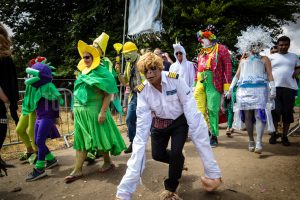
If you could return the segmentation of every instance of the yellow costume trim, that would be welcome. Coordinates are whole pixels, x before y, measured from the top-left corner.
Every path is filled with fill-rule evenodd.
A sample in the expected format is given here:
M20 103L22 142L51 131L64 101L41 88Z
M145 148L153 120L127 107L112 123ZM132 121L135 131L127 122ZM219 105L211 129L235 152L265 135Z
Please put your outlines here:
M81 58L82 58L78 64L77 68L83 73L81 74L87 74L92 70L98 67L100 63L100 55L97 49L91 45L86 44L86 43L81 40L79 40L78 43L78 50ZM88 68L84 62L83 56L84 52L86 52L92 55L93 59L93 62L91 66L89 67Z
M144 89L145 85L143 83L137 86L136 87L136 88L139 93Z
M217 51L218 53L218 44L216 44L212 49L210 53L209 52L209 57L206 63L206 69L208 69L208 71L211 67L211 60L216 53Z
M169 72L168 75L169 79L170 78L178 79L179 76L180 75L174 72Z
M223 88L224 91L229 91L230 84L228 83L224 83Z
M213 51L215 46L211 46L213 47L204 48L204 47L200 49L200 50L199 54L204 55L209 54Z

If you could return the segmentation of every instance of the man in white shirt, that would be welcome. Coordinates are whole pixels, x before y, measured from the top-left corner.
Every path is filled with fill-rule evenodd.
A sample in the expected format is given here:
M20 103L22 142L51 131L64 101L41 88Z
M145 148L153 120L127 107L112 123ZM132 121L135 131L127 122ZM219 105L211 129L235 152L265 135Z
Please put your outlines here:
M164 182L165 190L160 196L160 200L166 200L171 199L176 200L180 199L175 192L178 186L184 163L184 158L182 151L188 131L204 165L205 175L201 180L206 191L214 191L221 183L221 173L219 167L216 162L210 145L207 126L202 114L197 109L196 103L191 90L186 84L184 80L178 77L178 74L171 72L162 72L163 66L162 59L153 53L147 53L140 58L138 65L139 70L145 75L147 80L142 84L137 87L138 93L136 135L133 142L133 151L130 159L128 160L126 173L120 183L117 190L116 199L126 200L130 200L140 180L140 177L145 167L145 156L146 144L151 134L152 155L153 159L159 161L169 164L169 176ZM167 149L169 139L171 139L171 150Z
M179 44L173 44L174 51L174 55L176 59L176 62L172 64L169 70L171 72L175 72L179 74L179 77L184 79L187 85L191 88L192 88L194 83L195 77L195 71L193 63L187 60L186 55L186 53L184 47Z
M290 124L294 121L293 116L293 110L295 99L297 93L298 87L297 82L295 77L298 72L300 67L300 63L299 59L296 54L288 52L290 45L290 39L286 36L281 36L277 41L278 53L271 54L269 57L272 65L272 73L274 78L276 89L275 108L272 112L273 121L275 128L276 132L272 133L271 137L269 140L269 144L275 144L278 137L277 132L278 123L281 119L283 123L282 144L289 147L290 143L287 137L288 132Z

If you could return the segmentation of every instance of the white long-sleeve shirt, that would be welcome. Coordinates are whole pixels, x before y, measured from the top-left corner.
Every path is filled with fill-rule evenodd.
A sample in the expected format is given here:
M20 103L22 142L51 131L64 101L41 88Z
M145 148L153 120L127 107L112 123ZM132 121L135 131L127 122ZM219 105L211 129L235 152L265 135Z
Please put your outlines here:
M145 158L146 145L149 138L152 119L152 112L154 112L157 117L165 119L177 119L180 115L184 114L187 120L189 127L189 131L192 140L199 154L204 165L205 176L213 179L221 177L221 172L216 162L209 142L208 129L202 114L198 110L191 89L186 84L184 80L180 78L179 79L169 78L168 75L169 72L161 72L162 86L162 92L160 92L156 89L147 81L144 82L145 86L142 91L138 94L136 115L137 113L137 120L136 135L133 142L133 149L131 157L127 163L128 168L118 187L117 193L117 197L123 200L130 200L133 192L135 191L145 166Z
M183 78L188 86L189 86L191 89L193 85L195 80L195 71L194 66L192 62L186 60L181 63L178 61L174 63L170 66L169 72L174 72L179 74L179 77Z
M179 74L179 77L183 78L188 86L189 86L191 89L193 85L195 80L195 69L193 63L187 60L186 55L186 53L184 47L179 44L173 44L174 51L174 55L176 59L176 62L171 65L169 71L170 72L174 72ZM182 54L182 60L180 63L179 60L177 58L176 54L177 52L181 52Z

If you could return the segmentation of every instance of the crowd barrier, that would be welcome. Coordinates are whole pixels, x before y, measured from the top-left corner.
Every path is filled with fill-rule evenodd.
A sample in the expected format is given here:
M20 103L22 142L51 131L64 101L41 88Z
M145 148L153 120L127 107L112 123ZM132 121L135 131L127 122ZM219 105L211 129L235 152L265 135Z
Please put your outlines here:
M74 123L72 119L72 116L71 105L73 93L72 93L71 89L65 88L58 88L58 91L62 94L64 101L64 105L60 106L60 122L57 126L61 135L61 136L64 140L66 147L70 147L69 143L68 138L74 134ZM3 145L4 146L8 146L22 143L22 142L19 138L15 130L16 126L10 116L8 116L8 130L6 139ZM114 110L112 106L110 108L113 118L118 126L124 125L125 123L125 117L123 114L123 116L118 113ZM25 87L21 88L24 89L19 91L20 99L23 99L25 91ZM69 86L72 86L69 88L73 88L73 79L64 79L67 80L72 80L72 84L68 83ZM19 105L19 116L21 112L21 105ZM122 100L123 96L121 92L120 93L120 99ZM123 89L118 86L121 91ZM22 82L23 83L24 79Z

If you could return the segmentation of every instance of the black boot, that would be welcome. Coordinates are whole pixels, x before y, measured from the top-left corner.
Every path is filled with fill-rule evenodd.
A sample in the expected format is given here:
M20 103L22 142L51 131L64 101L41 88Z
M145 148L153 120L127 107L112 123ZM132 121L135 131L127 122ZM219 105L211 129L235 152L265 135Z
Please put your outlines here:
M127 149L124 151L125 154L132 153L132 142L131 142Z
M282 145L285 146L290 146L291 145L289 141L287 136L282 136L281 141L282 141Z
M5 161L2 160L0 156L0 177L4 176L1 171L3 171L6 176L7 176L7 172L6 165Z
M275 133L277 132L273 132L271 135L270 139L269 140L269 144L276 144L277 142L278 137L280 137Z

